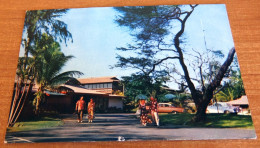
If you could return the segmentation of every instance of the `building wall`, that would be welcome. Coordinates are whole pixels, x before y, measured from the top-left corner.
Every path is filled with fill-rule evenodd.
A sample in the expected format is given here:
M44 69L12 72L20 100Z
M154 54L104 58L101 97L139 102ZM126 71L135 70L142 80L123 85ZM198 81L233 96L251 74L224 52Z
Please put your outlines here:
M123 102L122 98L116 97L111 97L110 99L109 97L109 102L108 107L114 107L118 108L123 109Z
M51 96L46 97L47 104L45 105L45 109L48 110L53 110L57 111L61 113L66 113L71 112L75 110L75 105L73 104L72 106L72 97L68 95L56 96L51 95Z

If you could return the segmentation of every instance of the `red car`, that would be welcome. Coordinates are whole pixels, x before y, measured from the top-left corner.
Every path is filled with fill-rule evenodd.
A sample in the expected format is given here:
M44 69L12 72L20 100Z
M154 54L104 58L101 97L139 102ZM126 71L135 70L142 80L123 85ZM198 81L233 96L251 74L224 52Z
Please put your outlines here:
M169 103L158 103L158 112L161 113L183 113L184 112L184 108L178 107L176 107Z

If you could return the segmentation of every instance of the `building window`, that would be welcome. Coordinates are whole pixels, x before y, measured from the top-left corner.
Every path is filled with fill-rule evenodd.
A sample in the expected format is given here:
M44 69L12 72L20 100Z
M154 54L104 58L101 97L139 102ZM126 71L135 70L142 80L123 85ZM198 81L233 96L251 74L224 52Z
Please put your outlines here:
M107 86L108 84L107 88L112 88L112 83L108 83Z
M104 85L104 88L108 88L108 86L106 82Z

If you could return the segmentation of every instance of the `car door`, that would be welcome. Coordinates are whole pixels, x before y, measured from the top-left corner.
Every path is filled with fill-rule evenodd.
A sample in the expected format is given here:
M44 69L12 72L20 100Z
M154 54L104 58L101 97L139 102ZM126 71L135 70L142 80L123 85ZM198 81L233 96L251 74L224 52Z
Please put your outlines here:
M164 108L165 104L159 104L158 107L158 112L160 113L164 113L165 111L165 106Z

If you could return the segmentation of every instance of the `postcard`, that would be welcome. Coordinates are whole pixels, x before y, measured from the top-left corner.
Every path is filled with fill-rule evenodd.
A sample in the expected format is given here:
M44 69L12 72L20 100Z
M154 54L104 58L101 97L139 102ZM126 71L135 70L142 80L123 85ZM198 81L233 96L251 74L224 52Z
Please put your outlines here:
M244 88L225 4L200 4L198 5L166 5L144 6L106 7L69 9L35 10L27 11L26 13L14 86L6 134L5 143L72 142L107 141L173 140L199 140L222 139L257 139L251 116L248 99Z

